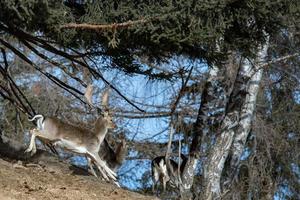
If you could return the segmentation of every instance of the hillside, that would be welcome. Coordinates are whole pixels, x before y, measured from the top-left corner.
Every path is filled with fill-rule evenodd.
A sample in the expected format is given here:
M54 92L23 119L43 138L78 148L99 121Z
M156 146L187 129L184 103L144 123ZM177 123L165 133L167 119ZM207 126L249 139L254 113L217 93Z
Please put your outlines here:
M0 199L7 200L43 199L45 200L56 199L70 199L74 200L87 199L108 199L112 200L116 199L134 199L147 200L156 199L153 197L148 197L116 187L115 186L101 181L91 176L87 176L82 170L73 168L66 165L66 163L50 161L47 165L41 165L29 163L26 164L20 161L18 162L12 162L0 159Z
M119 188L114 185L107 183L88 174L86 170L70 165L69 163L46 151L38 149L37 153L31 157L24 153L25 148L24 144L11 140L0 134L0 200L31 200L38 199L48 200L52 199L73 200L89 199L88 200L99 199L103 200L110 199L108 200L121 199L146 200L157 199L154 197L148 196L144 196L140 194Z

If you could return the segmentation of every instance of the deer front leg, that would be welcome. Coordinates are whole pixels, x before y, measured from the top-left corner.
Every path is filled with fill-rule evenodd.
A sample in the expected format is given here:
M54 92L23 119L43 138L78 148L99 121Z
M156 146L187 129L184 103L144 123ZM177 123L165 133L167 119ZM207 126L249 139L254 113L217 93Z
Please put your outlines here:
M115 172L114 172L108 167L107 167L106 163L102 160L101 159L98 154L99 153L95 153L87 152L87 155L90 156L97 166L100 172L106 180L109 180L107 176L106 175L107 174L114 182L118 187L120 187L118 183L115 181L117 180L116 177L117 176ZM105 175L104 171L107 173ZM103 171L102 169L103 167Z
M88 166L93 176L94 175L97 179L98 177L93 167L93 164L90 157L86 156L88 162Z

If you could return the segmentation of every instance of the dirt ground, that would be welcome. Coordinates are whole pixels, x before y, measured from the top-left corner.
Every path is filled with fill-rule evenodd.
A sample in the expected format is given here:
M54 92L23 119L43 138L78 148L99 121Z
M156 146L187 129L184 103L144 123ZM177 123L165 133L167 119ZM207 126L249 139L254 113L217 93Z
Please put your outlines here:
M50 200L54 199L73 200L91 200L96 199L107 200L105 199L114 200L124 199L145 200L158 199L151 196L146 196L119 188L111 184L102 181L93 177L78 173L76 173L63 163L54 162L46 165L39 165L28 163L6 161L0 158L0 200Z

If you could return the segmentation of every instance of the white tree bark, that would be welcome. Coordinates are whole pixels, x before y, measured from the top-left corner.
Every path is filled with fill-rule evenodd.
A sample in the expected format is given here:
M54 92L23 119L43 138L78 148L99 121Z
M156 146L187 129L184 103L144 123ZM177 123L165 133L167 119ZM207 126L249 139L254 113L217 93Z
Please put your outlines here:
M207 132L208 126L207 128L208 116L209 111L210 113L211 104L210 100L214 98L213 93L214 82L218 81L218 74L219 70L217 67L213 66L210 70L208 76L207 82L205 86L205 96L202 96L200 109L199 110L197 119L194 128L194 139L193 143L196 143L191 145L190 154L187 162L182 174L181 181L182 179L182 186L184 190L190 190L193 184L194 175L196 166L198 161L197 157L199 157L194 153L199 151L198 147L200 146L199 144Z
M233 139L234 133L234 129L233 131L234 126L230 126L235 124L234 119L235 118L236 118L238 113L234 112L233 111L230 115L225 116L223 123L223 127L229 127L221 133L218 137L216 143L210 152L211 152L209 156L208 161L204 169L204 181L205 189L204 193L205 193L204 197L201 199L208 199L206 200L216 199L220 197L221 193L221 189L220 184L221 176L224 166L224 164L228 155Z
M238 76L235 83L234 88L229 100L227 108L227 112L221 126L220 133L217 133L217 136L215 144L209 153L208 160L204 168L204 195L202 199L220 199L222 195L221 186L221 177L224 167L225 162L228 156L229 152L233 145L237 152L235 155L239 160L241 154L248 134L250 130L252 118L255 109L256 99L263 71L250 64L250 62L244 61L239 69ZM265 57L268 47L268 43L258 50L258 55L259 61L262 61ZM244 130L237 133L237 130Z
M245 74L251 75L249 82L247 86L247 93L246 98L241 110L240 115L240 119L237 131L236 131L233 143L231 149L231 153L230 168L229 168L231 176L234 176L238 171L238 167L242 153L243 153L247 137L248 137L251 127L256 104L257 95L259 90L259 86L261 81L263 72L263 68L258 63L264 63L267 53L268 44L265 44L258 52L258 59L257 57L258 64L254 66L249 62L245 63ZM234 177L230 177L231 180Z

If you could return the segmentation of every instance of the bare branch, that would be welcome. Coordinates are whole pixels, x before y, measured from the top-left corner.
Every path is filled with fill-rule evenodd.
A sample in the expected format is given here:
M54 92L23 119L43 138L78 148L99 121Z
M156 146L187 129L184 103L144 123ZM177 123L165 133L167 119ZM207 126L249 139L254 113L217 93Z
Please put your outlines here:
M296 57L300 55L300 53L296 53L294 54L288 55L275 59L265 63L263 63L260 65L259 63L257 64L261 67L265 67L272 64L286 60L291 58Z
M0 24L0 27L4 30L18 38L20 40L25 40L29 41L38 46L48 51L63 57L80 65L87 68L96 78L100 78L106 84L111 88L127 102L141 112L145 112L145 111L137 106L133 103L126 97L116 88L99 73L94 69L90 67L85 63L74 58L74 56L67 53L56 48L51 45L46 41L39 38L33 36L21 30L14 28L7 27ZM21 58L27 62L29 60L25 57L27 56L22 56ZM78 98L83 102L77 95L76 98ZM30 60L30 65L32 65L32 63ZM68 91L68 92L72 93L69 91ZM83 95L83 93L80 94ZM36 65L35 68L37 67Z
M15 53L18 56L27 63L32 66L41 73L47 77L53 82L57 85L70 93L75 97L80 100L83 104L86 104L83 100L74 93L75 92L79 94L82 95L84 94L75 88L73 87L72 87L61 81L59 79L47 72L45 72L38 67L37 65L27 58L27 57L14 47L0 38L0 42L5 46ZM73 93L70 89L74 91Z
M178 95L176 99L171 108L171 113L173 113L175 111L178 104L184 93L184 90L190 78L193 68L193 66L192 66L186 79L183 83Z
M126 22L109 24L93 24L83 23L81 24L71 23L60 26L61 29L71 29L88 30L101 31L108 30L125 29L132 26L139 24L149 23L152 20L156 18L152 18L151 20L142 19L133 21L130 20Z

